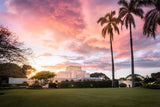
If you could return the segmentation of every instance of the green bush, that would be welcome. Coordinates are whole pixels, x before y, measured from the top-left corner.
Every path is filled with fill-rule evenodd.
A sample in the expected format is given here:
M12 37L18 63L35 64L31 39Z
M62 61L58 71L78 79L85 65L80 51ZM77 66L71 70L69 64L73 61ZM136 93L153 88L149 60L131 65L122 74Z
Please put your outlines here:
M28 83L25 82L21 84L16 84L16 86L28 86Z
M57 84L57 87L60 88L103 88L112 87L112 81L110 80L106 80L108 81L62 81L62 82ZM118 81L117 80L115 81L116 87L118 87Z
M120 82L119 87L125 87L128 86L124 83L121 83Z
M140 82L135 82L135 87L142 87L144 85Z
M145 88L156 89L160 89L160 84L144 84L143 87Z
M57 84L55 83L49 83L49 88L57 88Z
M42 86L38 85L31 85L33 86L28 86L27 89L42 89Z
M11 87L12 85L7 83L3 83L2 82L1 87Z

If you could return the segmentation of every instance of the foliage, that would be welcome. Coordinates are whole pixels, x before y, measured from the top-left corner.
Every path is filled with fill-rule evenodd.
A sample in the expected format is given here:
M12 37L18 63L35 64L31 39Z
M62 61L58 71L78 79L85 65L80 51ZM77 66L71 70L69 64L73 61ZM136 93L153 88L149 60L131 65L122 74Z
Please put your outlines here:
M41 82L44 82L40 84L43 85L47 84L49 80L47 79L53 78L56 74L54 72L46 71L42 71L37 73L35 73L37 74L31 77L33 79L41 80Z
M1 87L9 87L13 85L7 83L3 83L2 82Z
M135 80L136 81L142 81L144 78L142 75L138 74L134 74ZM131 74L127 76L126 77L127 80L132 80L132 74Z
M100 77L104 79L105 80L110 80L109 76L108 78L104 73L96 73L98 72L90 74L90 77Z
M146 83L151 83L155 81L156 80L147 76L146 79L145 77L143 82Z
M21 84L16 84L16 86L29 86L27 82L25 82Z
M160 0L140 0L139 4L143 6L151 6L155 8L153 8L146 13L145 18L145 22L143 28L143 32L145 36L146 34L149 38L149 36L153 36L155 39L156 34L155 36L155 32L157 29L157 25L160 25Z
M22 67L22 71L25 75L29 75L37 70L30 65L25 65L25 63Z
M31 49L27 48L24 48L24 44L23 43L18 41L18 39L13 33L8 30L9 29L2 26L0 26L0 63L9 62L14 62L23 63L27 61L27 57L29 57L32 53Z
M126 78L122 77L123 78L119 78L119 80L128 80Z
M103 88L112 87L112 81L110 80L106 80L108 81L67 81L69 82L64 81L60 83L57 84L58 88ZM116 79L115 84L115 86L118 87L118 82Z
M21 67L16 64L12 63L3 63L5 64L0 64L0 75L6 76L9 77L21 78L25 78L26 76L22 71Z
M159 78L160 80L160 72L156 72L158 73L152 73L151 76L153 79L158 79Z
M121 83L120 82L119 87L125 87L128 86L124 83Z
M143 86L142 82L135 82L135 87L139 87Z
M145 88L156 89L160 89L160 84L144 84L143 87Z
M148 78L148 76L144 79L143 84L144 82L143 87L145 88L158 89L160 89L160 72L156 72L158 73L152 73L150 78L149 76Z
M160 77L160 72L156 72L158 73L152 73L151 76L152 77L146 76L146 79L145 77L143 82L146 83L152 83L158 81L159 81Z
M42 89L42 86L40 85L30 85L32 86L28 86L27 89Z
M49 83L49 88L57 88L57 84L55 83Z
M133 14L142 18L143 18L143 13L144 13L142 9L141 10L141 6L140 6L138 1L136 0L132 0L129 2L125 0L119 0L118 4L121 5L122 5L122 6L119 11L119 16L120 20L122 17L123 19L122 18L124 25L125 23L125 25L128 30L128 25L130 24L134 26L132 27L136 27L135 22L133 15Z

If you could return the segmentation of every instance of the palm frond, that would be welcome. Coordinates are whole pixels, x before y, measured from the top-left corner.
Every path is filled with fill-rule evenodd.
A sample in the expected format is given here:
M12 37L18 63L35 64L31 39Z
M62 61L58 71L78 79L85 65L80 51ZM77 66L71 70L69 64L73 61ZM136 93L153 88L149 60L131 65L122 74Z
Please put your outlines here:
M129 11L125 8L120 8L119 15L118 17L121 18L123 18L128 12Z
M123 6L128 8L129 6L127 1L125 0L119 0L118 4L120 5L124 5Z
M103 19L104 21L104 17L102 17L98 19L97 23L100 23Z
M115 11L111 11L111 18L115 15Z
M143 18L143 13L144 13L142 9L140 8L135 8L137 9L133 9L132 11L135 15L140 17Z
M152 36L155 38L155 31L158 23L157 23L159 15L156 9L153 9L151 10L147 13L145 17L145 21L144 25L143 30L144 35L147 35L147 37Z
M100 25L102 26L109 21L104 17L102 17L96 22L98 23L102 24Z
M154 0L139 0L138 6L144 6L142 5L146 6L150 6L154 4L153 1Z
M116 33L117 32L119 35L119 29L116 24L117 23L112 23L113 26Z
M109 25L108 25L104 26L104 28L102 30L102 36L105 38L107 30L108 30Z

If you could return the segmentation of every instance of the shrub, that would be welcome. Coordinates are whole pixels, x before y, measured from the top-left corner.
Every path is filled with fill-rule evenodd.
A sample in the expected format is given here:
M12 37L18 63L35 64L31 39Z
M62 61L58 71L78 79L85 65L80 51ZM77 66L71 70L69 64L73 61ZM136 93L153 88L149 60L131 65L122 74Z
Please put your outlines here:
M42 86L38 85L31 85L33 86L28 86L27 89L42 89Z
M67 81L62 81L62 82L57 84L57 87L60 88L103 88L112 87L112 81L110 80L106 80L108 81L69 81L65 82ZM116 79L115 84L117 88L118 86L118 82Z
M11 87L12 85L7 83L3 83L2 82L1 87Z
M55 83L49 83L49 88L57 88L57 84Z
M145 88L156 89L160 89L160 84L144 84L143 87Z
M135 82L135 87L141 87L143 84L140 82Z
M16 84L16 86L21 86L19 87L23 86L26 87L24 86L28 86L28 84L29 83L25 82L21 84Z
M128 86L124 83L120 83L119 86L121 87L125 87Z

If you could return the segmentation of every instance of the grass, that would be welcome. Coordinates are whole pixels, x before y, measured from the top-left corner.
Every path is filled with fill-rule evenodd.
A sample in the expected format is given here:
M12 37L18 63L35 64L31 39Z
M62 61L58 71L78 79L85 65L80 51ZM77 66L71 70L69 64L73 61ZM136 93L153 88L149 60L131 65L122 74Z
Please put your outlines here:
M108 88L83 88L81 89L31 89L23 89L1 90L1 92L4 92L4 95L0 95L0 107L118 107L160 107L160 90L156 90L139 88L114 88L116 89Z

